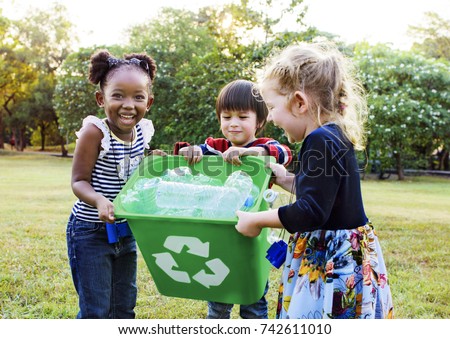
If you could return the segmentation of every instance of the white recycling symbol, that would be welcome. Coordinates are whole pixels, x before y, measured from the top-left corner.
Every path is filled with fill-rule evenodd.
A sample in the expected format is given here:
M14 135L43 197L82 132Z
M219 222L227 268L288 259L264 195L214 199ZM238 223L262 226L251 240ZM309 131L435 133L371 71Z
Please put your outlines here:
M200 239L195 237L175 236L168 236L165 241L164 247L175 253L181 253L184 246L188 247L187 253L205 258L209 258L209 242L202 243ZM220 259L216 258L205 262L206 265L214 274L209 274L203 269L191 277L193 279L207 288L214 286L219 286L229 274L230 270ZM187 272L183 271L175 270L173 268L178 268L178 265L172 255L168 252L152 254L156 259L156 264L168 275L175 281L183 283L191 283L191 279Z

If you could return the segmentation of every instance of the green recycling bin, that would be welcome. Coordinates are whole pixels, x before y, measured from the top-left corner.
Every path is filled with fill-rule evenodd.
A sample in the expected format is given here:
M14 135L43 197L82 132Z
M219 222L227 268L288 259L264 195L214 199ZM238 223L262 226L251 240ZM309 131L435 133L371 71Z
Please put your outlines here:
M266 252L270 245L267 239L267 227L257 238L248 238L237 232L235 228L237 217L222 219L153 215L127 212L122 206L121 198L141 177L150 178L161 176L166 170L186 166L190 167L193 174L199 173L225 181L233 171L242 170L251 176L255 185L260 189L260 195L249 211L267 210L268 206L262 197L262 192L268 187L271 171L267 166L268 161L274 161L273 157L242 157L242 166L234 166L226 162L219 156L205 156L198 164L190 165L180 156L169 156L165 157L146 157L118 195L114 201L116 218L126 218L159 292L166 296L213 301L234 304L252 304L262 297L269 274L270 264L266 257Z

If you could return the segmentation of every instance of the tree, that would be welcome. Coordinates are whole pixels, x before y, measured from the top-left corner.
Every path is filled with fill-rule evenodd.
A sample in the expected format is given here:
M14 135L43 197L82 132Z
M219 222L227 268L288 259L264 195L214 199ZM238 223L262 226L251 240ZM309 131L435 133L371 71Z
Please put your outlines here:
M18 110L22 116L27 117L27 126L38 130L40 134L41 151L44 151L46 143L45 143L48 132L52 127L56 127L55 113L52 101L54 89L54 76L50 74L51 75L40 73L34 84L30 86L30 94L28 98L22 102Z
M10 120L22 124L21 129L38 126L45 134L46 127L52 124L58 125L57 117L52 104L52 100L55 82L54 78L57 70L69 53L75 36L72 31L72 24L66 18L67 14L64 6L55 3L49 10L30 9L26 17L22 20L14 22L14 32L17 42L16 49L19 49L25 58L25 62L31 66L36 75L36 80L28 83L29 89L28 96L16 108L21 110L10 111L12 115L17 115L17 119ZM62 155L68 155L64 145L64 139L61 135L60 140ZM25 141L21 139L21 145L25 147Z
M155 58L158 68L154 86L155 100L150 116L155 117L154 121L156 132L152 141L157 147L171 149L174 142L182 139L192 142L202 142L207 134L217 135L218 125L215 115L215 100L220 88L230 81L240 78L254 80L253 73L256 51L262 43L261 34L254 33L264 31L265 18L269 13L266 8L255 6L258 1L243 1L238 4L228 4L222 7L203 7L196 13L189 11L170 8L163 8L158 16L158 20L130 28L130 44L132 50L143 50ZM288 1L292 9L303 1Z
M95 86L90 83L88 79L88 73L90 58L93 52L92 49L81 48L78 52L70 54L63 63L58 72L56 80L57 82L53 99L54 107L61 129L61 134L66 136L69 141L75 134L74 132L80 128L83 118L90 114L97 115L101 113L95 101Z
M429 57L437 59L442 58L450 62L450 21L444 19L436 13L430 12L425 13L426 24L423 26L409 26L409 34L418 40L413 45L412 50L422 53ZM438 160L437 168L448 170L450 169L449 158L449 148L445 146L437 152Z
M198 57L192 60L189 66L182 67L176 76L176 82L179 87L177 90L179 94L174 103L174 108L180 113L167 127L175 131L172 135L171 143L180 140L198 144L203 143L207 136L220 137L220 126L216 116L215 105L216 99L221 88L231 81L241 78L250 79L250 76L246 72L246 59L239 60L216 51L200 57Z
M404 167L425 168L432 153L448 144L450 120L448 90L450 83L449 64L426 58L415 53L392 50L386 45L369 46L365 43L356 45L355 58L361 70L361 75L369 95L368 100L370 107L369 124L369 159L378 160L387 168L395 167L400 180L404 179Z
M14 46L7 46L3 45L0 57L0 130L1 131L0 148L4 148L3 134L6 126L9 126L9 131L16 141L16 148L20 150L24 150L25 144L23 137L26 129L26 118L24 122L23 117L15 117L16 110L21 102L27 98L30 92L29 89L31 83L36 80L36 75L32 67L27 63L22 51L14 49Z
M25 131L21 126L12 124L16 107L28 94L28 84L34 81L35 77L34 71L27 61L24 49L20 46L15 33L13 23L0 15L0 32L4 38L0 42L0 148L4 148L4 136L6 128L8 127L8 132L17 140L16 147L20 149L24 146L19 136Z
M200 16L190 11L168 8L162 8L158 16L159 20L135 26L130 29L130 49L137 52L144 51L155 59L157 66L157 71L154 86L155 101L151 109L151 117L155 117L153 120L156 132L152 142L152 148L155 144L159 148L171 148L176 133L173 129L173 121L187 110L196 110L195 106L184 107L180 112L178 107L174 107L174 102L178 99L180 86L176 83L176 74L185 64L188 68L195 56L203 56L217 48L215 40L210 36L207 28L203 24Z
M443 58L450 61L450 21L440 17L437 13L431 12L426 12L425 15L426 24L423 26L409 26L408 33L416 39L419 39L413 45L412 50L420 52L431 58Z
M77 38L73 31L73 25L67 18L68 14L65 6L54 2L51 7L47 9L30 8L24 19L16 22L18 40L26 49L28 53L28 60L39 70L49 73L55 72L72 50L73 43Z

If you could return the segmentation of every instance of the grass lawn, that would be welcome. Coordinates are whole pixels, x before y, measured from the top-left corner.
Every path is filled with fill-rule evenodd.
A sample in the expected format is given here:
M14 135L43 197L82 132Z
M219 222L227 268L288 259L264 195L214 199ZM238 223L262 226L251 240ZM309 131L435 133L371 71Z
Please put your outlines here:
M66 251L65 231L67 218L75 198L70 189L71 159L40 154L0 151L0 318L38 319L49 318L75 318L77 311L77 296L72 284ZM416 319L450 318L450 270L446 262L450 255L450 180L431 177L409 177L404 183L393 180L380 181L367 179L362 182L366 211L376 228L383 250L393 294L396 318ZM141 255L139 253L137 317L156 319L205 318L207 306L204 301L165 297L158 292ZM268 295L269 305L269 317L273 318L275 314L278 282L280 271L273 269L270 276L271 284ZM233 313L234 318L239 317L235 306Z

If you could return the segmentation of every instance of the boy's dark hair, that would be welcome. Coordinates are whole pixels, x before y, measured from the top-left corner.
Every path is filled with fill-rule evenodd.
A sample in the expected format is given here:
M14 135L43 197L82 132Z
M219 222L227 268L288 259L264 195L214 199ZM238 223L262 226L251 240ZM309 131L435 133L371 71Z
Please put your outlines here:
M259 134L266 124L268 113L267 107L254 83L250 81L240 79L231 82L221 89L216 101L216 115L220 122L220 112L227 111L246 111L250 110L255 112L257 117L257 125L258 127L255 134Z
M137 53L124 55L124 59L119 59L115 57L107 50L99 50L91 56L90 60L89 77L90 82L96 85L99 84L101 90L103 90L105 84L111 75L118 69L124 66L131 67L135 67L143 71L149 77L149 92L152 93L152 86L156 71L156 65L154 59L144 53L136 54Z

